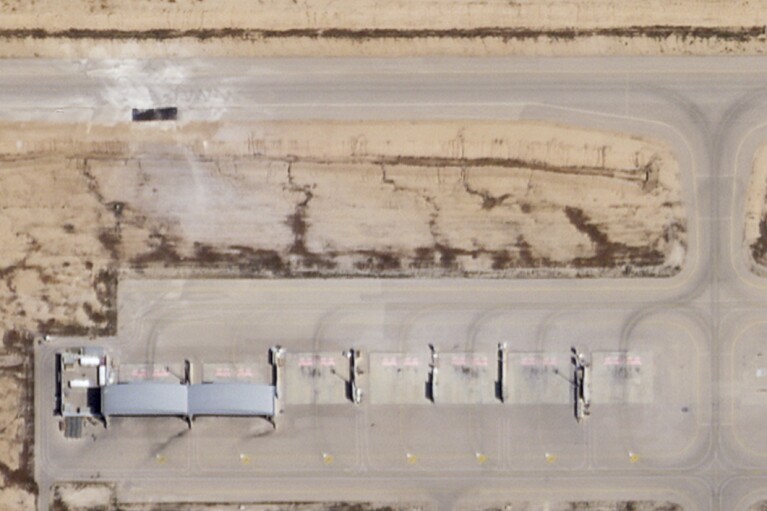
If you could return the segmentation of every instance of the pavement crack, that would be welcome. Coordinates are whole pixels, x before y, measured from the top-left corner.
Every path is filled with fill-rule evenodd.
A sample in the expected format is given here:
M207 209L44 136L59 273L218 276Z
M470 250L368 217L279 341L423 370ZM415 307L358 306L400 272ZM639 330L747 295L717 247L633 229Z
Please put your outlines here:
M408 193L414 194L420 199L424 201L430 208L428 227L434 246L445 246L443 238L437 227L440 213L440 208L434 197L430 195L424 190L420 190L400 185L392 178L387 173L386 164L381 164L381 182L392 187L395 192Z
M81 161L81 172L85 179L88 191L95 197L100 204L105 205L105 200L97 179L93 174L90 167L89 159L84 157Z

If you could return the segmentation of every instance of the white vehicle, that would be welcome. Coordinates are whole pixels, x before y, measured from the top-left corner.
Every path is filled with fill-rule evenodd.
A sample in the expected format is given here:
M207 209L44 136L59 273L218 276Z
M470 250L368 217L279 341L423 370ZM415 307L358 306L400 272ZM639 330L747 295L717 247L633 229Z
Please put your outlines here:
M74 379L69 381L69 387L72 388L90 388L91 386L90 380L86 379Z
M579 352L573 347L571 351L572 355L571 359L574 367L573 390L574 395L575 417L578 422L582 421L584 418L590 415L591 391L591 370L590 363L586 361L584 354Z

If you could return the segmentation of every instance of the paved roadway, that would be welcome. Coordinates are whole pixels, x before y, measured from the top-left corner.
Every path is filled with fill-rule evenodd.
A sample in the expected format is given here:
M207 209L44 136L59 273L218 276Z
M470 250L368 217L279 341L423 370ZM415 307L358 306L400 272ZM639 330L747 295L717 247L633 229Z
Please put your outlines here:
M114 345L128 359L211 355L207 331L185 332L175 319L207 317L234 333L219 345L218 361L261 352L273 339L302 350L347 348L350 339L363 339L371 345L415 349L436 334L441 347L458 351L486 351L503 336L531 351L560 351L575 343L588 350L636 349L652 354L657 373L652 405L595 406L593 418L581 426L569 420L567 405L439 410L435 407L384 413L369 405L297 410L287 430L294 440L285 452L252 441L260 432L234 421L223 427L208 420L188 434L173 420L137 426L126 423L121 465L103 456L118 438L98 437L90 454L91 466L67 464L88 450L61 446L49 415L50 376L38 377L37 470L43 489L55 479L102 477L126 483L120 489L128 499L153 491L170 498L342 498L391 498L432 501L448 510L453 503L536 498L664 498L694 509L740 510L767 496L767 478L759 475L767 466L764 427L767 408L759 378L767 328L762 312L767 304L767 280L750 274L742 247L743 203L753 152L765 139L767 58L576 59L441 59L399 60L206 60L78 62L0 61L0 119L38 119L103 123L127 121L131 106L178 105L184 120L454 118L545 119L661 137L673 145L681 162L690 230L687 264L677 276L664 280L492 281L483 280L294 282L123 283L120 292L120 331ZM238 454L257 445L267 450L253 454L242 464ZM470 458L479 451L488 452L485 464ZM333 463L324 463L322 452L333 454ZM404 453L416 454L416 463L408 463Z

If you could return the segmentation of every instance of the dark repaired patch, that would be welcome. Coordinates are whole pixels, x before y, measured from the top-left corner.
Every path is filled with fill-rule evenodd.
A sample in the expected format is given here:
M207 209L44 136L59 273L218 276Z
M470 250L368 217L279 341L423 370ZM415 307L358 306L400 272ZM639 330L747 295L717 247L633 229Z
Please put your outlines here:
M166 121L177 120L178 112L177 107L165 107L163 108L137 109L136 108L132 109L132 119L134 122L155 121Z

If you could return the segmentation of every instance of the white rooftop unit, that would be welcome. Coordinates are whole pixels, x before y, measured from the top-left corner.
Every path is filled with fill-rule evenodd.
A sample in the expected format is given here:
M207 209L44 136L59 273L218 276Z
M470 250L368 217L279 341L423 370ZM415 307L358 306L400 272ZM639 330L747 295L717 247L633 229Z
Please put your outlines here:
M82 355L79 359L80 365L86 367L92 367L99 366L101 362L100 357L91 355Z

